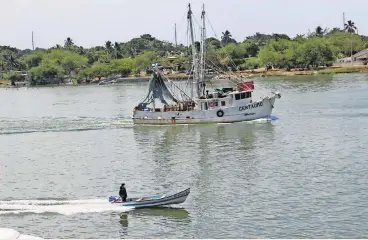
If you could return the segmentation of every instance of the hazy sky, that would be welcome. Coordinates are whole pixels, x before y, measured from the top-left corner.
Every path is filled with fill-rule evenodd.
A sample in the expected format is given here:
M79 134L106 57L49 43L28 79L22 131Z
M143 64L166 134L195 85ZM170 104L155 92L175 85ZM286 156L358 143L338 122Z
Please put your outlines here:
M102 45L108 40L115 42L127 41L144 33L148 33L160 39L174 41L174 24L177 24L178 42L186 42L186 21L187 4L191 3L197 21L200 21L201 5L205 4L208 16L214 30L208 25L208 36L214 36L214 31L220 37L222 32L228 29L236 40L241 41L248 35L252 35L256 32L269 33L285 33L291 36L312 31L319 25L325 28L342 27L343 22L342 13L346 12L346 20L353 20L358 28L360 34L368 35L368 0L236 0L117 0L0 0L0 45L9 45L24 49L31 48L31 32L34 31L35 46L46 48L63 44L66 37L71 37L76 44L86 47Z

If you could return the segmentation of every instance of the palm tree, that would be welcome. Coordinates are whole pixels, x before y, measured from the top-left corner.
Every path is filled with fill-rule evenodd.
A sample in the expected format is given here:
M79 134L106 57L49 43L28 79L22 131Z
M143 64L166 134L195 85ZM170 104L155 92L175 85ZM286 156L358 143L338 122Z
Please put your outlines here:
M109 54L107 55L111 55L113 49L112 46L112 42L110 41L106 41L105 45L107 53Z
M231 33L227 30L224 32L222 32L223 37L222 35L221 38L221 39L223 43L223 45L226 45L232 38L232 37Z
M106 49L109 49L107 50L111 49L112 45L111 41L106 41L105 45Z
M357 26L356 28L355 23L350 20L348 22L344 24L345 30L346 31L350 33L355 33L356 29L357 31Z
M21 66L21 65L17 59L15 58L13 54L9 54L11 55L3 55L4 60L5 64L5 68L8 70L19 70Z
M317 26L316 31L315 29L316 36L323 36L324 32L321 26Z
M75 45L74 44L73 40L69 37L65 40L64 48L65 46L65 48L68 47Z
M118 54L120 57L120 50L121 52L120 46L118 42L115 42L114 45L115 59L119 58L118 57Z
M355 23L350 20L348 22L344 24L344 30L347 32L351 33L351 63L353 66L353 57L352 59L353 53L353 35L357 29L357 26L356 28Z

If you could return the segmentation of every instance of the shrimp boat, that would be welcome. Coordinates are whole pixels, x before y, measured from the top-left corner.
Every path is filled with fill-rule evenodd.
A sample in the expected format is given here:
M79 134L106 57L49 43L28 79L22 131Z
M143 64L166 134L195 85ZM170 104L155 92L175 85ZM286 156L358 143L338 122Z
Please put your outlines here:
M229 78L229 81L236 86L217 89L213 91L206 90L205 75L207 63L206 58L206 26L204 5L201 17L202 22L201 31L200 54L197 53L197 48L194 36L192 16L192 11L189 3L189 8L187 16L190 34L192 53L192 69L193 75L192 80L189 76L187 87L191 90L185 91L166 76L158 65L154 66L152 77L149 81L149 90L145 99L134 108L132 120L134 124L162 125L173 124L191 124L214 123L230 123L254 120L264 118L269 118L274 107L276 98L281 98L280 92L272 92L272 95L263 97L259 100L255 100L251 97L254 90L254 81L245 81L241 78ZM161 106L156 105L156 99L160 100Z

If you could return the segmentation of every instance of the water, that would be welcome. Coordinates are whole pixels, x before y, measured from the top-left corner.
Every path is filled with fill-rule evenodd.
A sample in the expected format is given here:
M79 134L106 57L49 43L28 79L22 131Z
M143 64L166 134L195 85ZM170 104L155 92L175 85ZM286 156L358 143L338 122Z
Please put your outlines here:
M276 102L273 121L258 121L247 123L203 125L199 126L133 126L131 120L132 109L146 92L146 83L102 86L8 89L0 89L0 187L0 226L13 228L23 233L49 238L360 238L368 235L368 166L367 162L368 138L368 74L343 74L332 76L314 76L290 78L269 78L256 80L256 88L282 91L282 98ZM115 207L107 203L108 196L117 194L121 182L126 182L129 196L136 196L172 193L190 187L191 193L185 203L171 208L137 210Z

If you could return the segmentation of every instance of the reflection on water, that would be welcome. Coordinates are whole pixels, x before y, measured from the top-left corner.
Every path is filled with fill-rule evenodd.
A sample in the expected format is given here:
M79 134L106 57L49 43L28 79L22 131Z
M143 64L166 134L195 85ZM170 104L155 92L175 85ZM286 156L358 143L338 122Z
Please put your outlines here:
M122 227L127 228L128 226L128 213L123 213L120 215L120 219L119 221L122 226Z
M150 217L164 217L168 219L175 220L181 220L188 219L190 222L189 213L189 212L183 208L162 207L156 207L154 208L149 208L135 209L135 210L128 213L126 213L130 215L133 217L139 217L143 216Z
M119 222L121 226L121 227L119 231L119 238L126 238L128 235L128 213L122 213L120 216Z
M129 238L129 234L133 233L134 234L138 229L134 229L137 223L142 226L147 225L144 227L151 228L155 228L159 227L162 229L166 228L171 229L170 226L174 226L180 224L184 229L191 225L191 219L188 211L182 208L162 207L155 207L151 208L143 208L135 209L131 211L120 214L119 223L121 227L119 230L119 238ZM164 237L160 233L157 238ZM129 226L128 222L133 223ZM141 232L144 229L139 229Z

